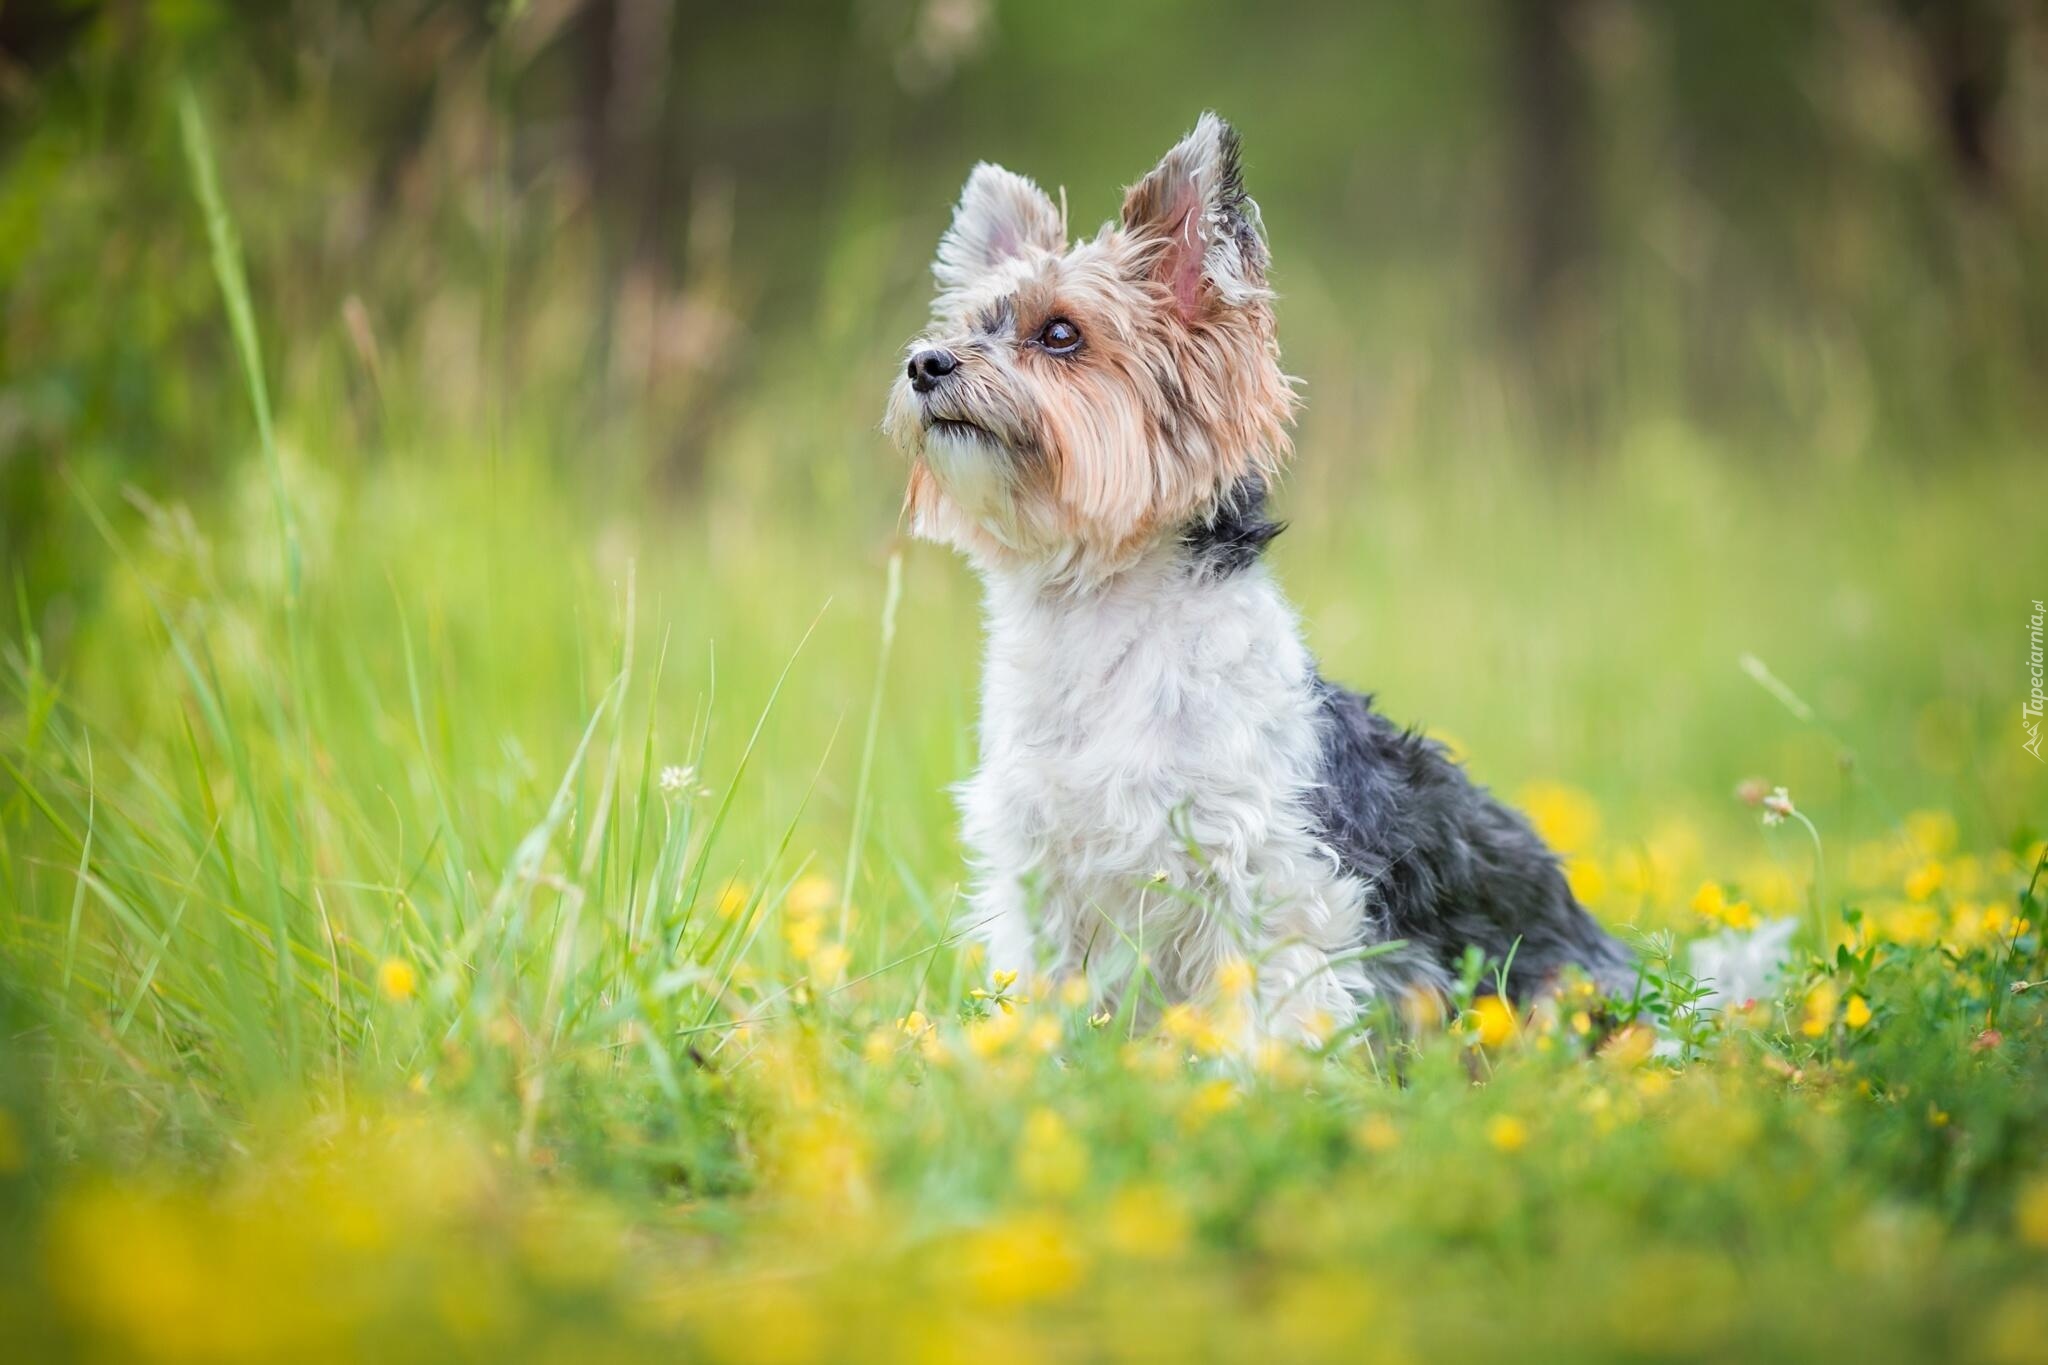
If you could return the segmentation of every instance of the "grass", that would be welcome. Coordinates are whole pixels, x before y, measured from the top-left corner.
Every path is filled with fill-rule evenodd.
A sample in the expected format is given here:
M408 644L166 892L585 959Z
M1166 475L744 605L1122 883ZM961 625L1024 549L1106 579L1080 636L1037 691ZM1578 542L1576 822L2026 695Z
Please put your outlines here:
M2048 1340L2048 1032L2043 1029L2042 776L2011 729L2032 586L1991 547L2033 543L2022 458L1765 469L1661 427L1629 432L1605 466L1561 473L1471 449L1347 469L1341 417L1310 422L1277 561L1328 669L1458 742L1478 775L1528 805L1598 913L1637 934L1647 970L1634 998L1475 1003L1457 1020L1382 1020L1380 1047L1228 1053L1229 991L1136 1036L1049 980L991 987L963 936L962 869L945 788L973 763L975 588L958 564L890 533L893 466L822 414L789 417L855 495L823 505L731 480L687 511L566 476L524 423L359 460L319 406L270 414L251 300L190 104L184 127L257 437L240 485L188 506L70 480L100 590L20 602L0 717L0 1327L25 1358L525 1357L858 1358L1927 1358L2038 1359ZM1793 966L1761 1001L1707 1007L1686 941L1785 916L1801 920ZM1762 824L1730 791L1753 775L1786 785L1810 829Z

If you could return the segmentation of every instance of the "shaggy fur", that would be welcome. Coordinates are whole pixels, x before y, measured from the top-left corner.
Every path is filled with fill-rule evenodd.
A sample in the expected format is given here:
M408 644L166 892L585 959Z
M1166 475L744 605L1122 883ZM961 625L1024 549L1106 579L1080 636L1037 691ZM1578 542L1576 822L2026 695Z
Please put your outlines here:
M932 328L908 348L884 426L912 460L906 507L916 534L960 548L984 576L988 627L979 770L960 790L965 836L977 863L976 918L995 968L1085 974L1099 998L1116 999L1142 969L1170 1001L1207 995L1230 964L1245 963L1256 983L1248 1030L1315 1036L1347 1025L1378 990L1446 987L1468 944L1512 965L1511 990L1536 990L1573 963L1611 984L1627 977L1627 957L1574 900L1553 858L1524 820L1471 783L1437 745L1402 731L1317 673L1293 614L1259 557L1279 528L1265 517L1266 490L1287 457L1294 388L1280 368L1263 236L1242 182L1236 134L1207 114L1127 196L1118 222L1069 247L1062 214L1032 182L989 164L975 167L938 251Z

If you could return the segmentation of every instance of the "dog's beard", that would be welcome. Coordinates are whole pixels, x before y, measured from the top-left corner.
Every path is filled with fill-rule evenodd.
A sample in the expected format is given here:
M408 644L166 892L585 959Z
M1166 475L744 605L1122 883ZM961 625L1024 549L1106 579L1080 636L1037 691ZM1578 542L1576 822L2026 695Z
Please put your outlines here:
M1011 450L1007 443L986 426L962 415L925 413L922 437L922 455L933 476L960 510L978 521L1007 522L1010 518L1012 491Z

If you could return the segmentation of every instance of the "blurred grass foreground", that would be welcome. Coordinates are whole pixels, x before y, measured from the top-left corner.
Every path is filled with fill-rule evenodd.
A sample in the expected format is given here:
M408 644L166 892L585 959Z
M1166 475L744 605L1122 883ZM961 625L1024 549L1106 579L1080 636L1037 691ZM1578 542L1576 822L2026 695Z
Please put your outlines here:
M137 3L0 4L0 542L11 607L0 645L0 1334L12 1359L1639 1359L2048 1360L2048 780L2025 740L2043 608L2048 32L2037 9L2004 4L1475 0L1425 8L887 0L756 8L632 0ZM974 759L977 589L961 564L896 532L902 472L873 427L958 181L982 157L1069 187L1079 229L1207 106L1237 121L1275 255L1284 343L1308 399L1275 558L1326 669L1447 740L1558 845L1579 896L1639 946L1644 975L1628 998L1496 999L1475 967L1452 1012L1390 1001L1366 1042L1231 1050L1256 963L1149 1029L1093 1011L1072 982L991 979L965 939L949 786Z

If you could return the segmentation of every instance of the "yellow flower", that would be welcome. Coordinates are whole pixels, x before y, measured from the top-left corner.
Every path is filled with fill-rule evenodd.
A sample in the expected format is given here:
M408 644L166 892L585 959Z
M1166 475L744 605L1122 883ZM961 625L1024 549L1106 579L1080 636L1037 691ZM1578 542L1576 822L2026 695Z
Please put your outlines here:
M1219 990L1227 997L1240 998L1251 993L1255 980L1255 973L1251 963L1241 957L1234 956L1224 962L1218 970L1217 981Z
M1905 877L1903 885L1907 895L1914 901L1927 901L1943 886L1947 874L1941 862L1929 860L1914 869Z
M1895 902L1873 912L1874 927L1881 936L1903 946L1930 946L1938 939L1942 926L1941 915L1930 905Z
M1133 1259L1169 1259L1183 1249L1189 1234L1189 1217L1164 1186L1148 1183L1121 1188L1110 1200L1104 1212L1103 1229L1106 1242L1113 1250Z
M1004 1011L974 1021L967 1027L965 1037L969 1049L978 1059L987 1060L1001 1053L1019 1032L1020 1022L1014 1014Z
M794 917L807 917L820 915L833 905L836 893L835 884L822 875L812 874L800 878L790 889L786 898L787 912Z
M1034 1019L1025 1032L1025 1043L1031 1050L1047 1055L1056 1051L1063 1036L1062 1026L1057 1019L1049 1015L1041 1015Z
M1017 1304L1044 1301L1064 1296L1078 1284L1086 1264L1060 1219L1048 1213L1027 1213L1004 1225L993 1226L973 1236L964 1250L962 1263L967 1280L983 1299L995 1304Z
M1575 898L1587 906L1597 908L1605 901L1608 888L1607 874L1599 861L1589 856L1569 857L1564 868L1568 884Z
M932 1030L933 1024L921 1010L914 1009L899 1021L898 1027L906 1035L912 1038L918 1038Z
M1516 1033L1517 1019L1511 1006L1497 995L1487 995L1474 1000L1467 1029L1480 1045L1489 1048L1497 1048L1509 1041Z
M812 917L787 919L784 924L783 932L792 954L799 962L808 962L818 953L823 943L824 925L821 919Z
M850 951L842 944L834 942L821 945L809 957L810 972L817 982L824 985L834 985L840 981L850 961Z
M1872 1017L1872 1012L1867 1001L1860 993L1852 993L1847 999L1843 1014L1844 1022L1852 1029L1861 1029L1869 1023Z
M1241 1096L1237 1088L1229 1079L1217 1078L1204 1083L1190 1096L1182 1111L1182 1120L1190 1127L1199 1126L1211 1118L1236 1106Z
M1540 835L1559 852L1568 855L1585 851L1599 832L1601 821L1597 806L1584 791L1560 783L1539 782L1526 785L1517 793L1517 800Z
M1704 882L1695 895L1691 907L1704 917L1733 929L1745 932L1755 929L1758 922L1753 908L1748 900L1729 901L1723 888L1718 882Z
M1522 1149L1528 1141L1528 1131L1525 1123L1520 1119L1506 1115L1497 1115L1489 1120L1486 1127L1487 1140L1495 1148L1504 1153L1513 1153Z
M732 918L746 909L751 899L751 892L745 884L737 881L729 881L723 888L716 903L717 912L723 917Z
M1600 1046L1599 1055L1605 1060L1618 1066L1633 1066L1646 1061L1653 1053L1656 1041L1655 1030L1637 1021L1616 1032Z
M1801 1030L1806 1036L1817 1038L1825 1035L1835 1019L1840 997L1838 989L1831 980L1822 980L1810 990L1804 1000Z
M417 974L412 965L403 958L387 958L377 968L377 983L380 991L388 999L395 1002L406 1002L414 996L417 986Z
M1088 1164L1088 1152L1055 1111L1041 1106L1027 1116L1015 1157L1015 1168L1020 1183L1027 1192L1040 1197L1055 1198L1072 1195L1085 1180Z
M1362 1121L1354 1131L1354 1136L1359 1145L1368 1151L1381 1154L1394 1150L1400 1144L1400 1132L1394 1123L1383 1115L1373 1114Z
M1212 1020L1196 1006L1183 1002L1168 1006L1161 1016L1159 1029L1169 1038L1202 1055L1217 1055L1225 1049L1226 1042Z
M2048 1173L2035 1174L2022 1185L2015 1198L2014 1217L2015 1231L2022 1241L2033 1247L2048 1249Z
M1944 858L1954 851L1958 838L1958 828L1954 817L1944 810L1930 810L1913 811L1905 818L1905 830L1908 838L1929 858Z
M1010 994L1010 988L1017 982L1018 974L1016 970L996 970L991 976L994 990L976 988L970 991L970 996L978 1000L989 1001L997 1005L1004 1015L1011 1014L1018 1005L1029 1004L1029 996Z

